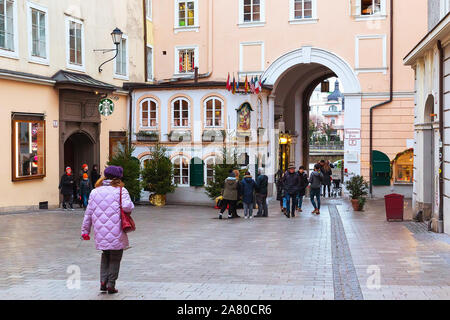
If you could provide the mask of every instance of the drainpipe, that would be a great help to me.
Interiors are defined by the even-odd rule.
[[[148,74],[147,52],[147,40],[148,35],[147,26],[147,15],[146,0],[143,0],[143,11],[144,31],[144,76],[144,82],[145,84],[148,80],[147,76]]]
[[[132,143],[132,139],[133,131],[132,133],[133,128],[132,123],[133,125],[133,120],[132,122],[133,116],[133,90],[134,90],[133,88],[129,88],[129,102],[130,100],[129,107],[129,121],[128,128],[129,126],[128,133],[128,141],[129,147],[130,147]]]
[[[439,232],[441,232],[441,227],[443,223],[444,216],[443,218],[444,186],[444,176],[443,171],[444,169],[443,162],[445,158],[444,155],[444,117],[444,50],[440,39],[437,43],[439,54],[439,124],[440,140],[441,138],[439,149],[440,160],[439,175],[439,192],[440,196],[439,207]]]
[[[382,106],[389,104],[393,101],[393,42],[394,44],[393,33],[394,35],[393,28],[394,23],[393,14],[393,0],[390,0],[390,68],[390,87],[389,98],[388,100],[373,106],[370,109],[370,144],[369,148],[370,158],[370,194],[373,198],[373,114],[374,110]]]

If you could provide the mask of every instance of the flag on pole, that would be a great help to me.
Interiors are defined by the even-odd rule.
[[[240,81],[239,77],[239,73],[238,75],[236,85],[236,92],[240,91],[239,90],[239,79]]]
[[[236,92],[236,83],[234,74],[233,73],[233,78],[232,89],[232,93],[235,94]]]
[[[226,86],[227,91],[230,91],[231,89],[230,79],[230,75],[228,72],[228,76]]]
[[[250,82],[250,90],[253,95],[255,92],[255,81],[253,75]]]
[[[258,78],[257,76],[255,79],[256,84],[255,87],[255,94],[259,94],[261,90],[261,86],[260,86],[261,84],[259,79]]]
[[[246,74],[245,81],[245,93],[248,93],[249,89],[249,86],[248,77]]]

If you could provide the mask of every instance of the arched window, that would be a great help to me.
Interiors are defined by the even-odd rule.
[[[177,128],[186,128],[190,126],[190,103],[187,99],[183,98],[176,98],[172,103],[172,127]]]
[[[208,128],[219,128],[223,127],[223,112],[224,104],[222,100],[216,97],[211,97],[213,98],[208,98],[205,102],[205,127]]]
[[[204,176],[205,178],[205,185],[208,185],[209,183],[214,181],[214,177],[216,161],[215,157],[210,157],[206,159],[205,164],[204,170],[205,170]]]
[[[393,162],[394,180],[395,183],[413,183],[413,176],[414,158],[414,154],[413,149],[411,149],[397,155]]]
[[[140,105],[141,107],[141,127],[144,128],[156,128],[158,125],[158,116],[157,103],[154,99],[147,98],[142,101]]]
[[[179,186],[189,186],[190,184],[190,179],[189,162],[187,158],[182,156],[180,156],[173,159],[174,171],[174,182]]]

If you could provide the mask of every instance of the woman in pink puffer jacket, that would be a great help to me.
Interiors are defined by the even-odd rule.
[[[123,254],[123,250],[129,247],[127,234],[122,230],[120,208],[120,193],[122,190],[122,207],[125,212],[130,212],[134,209],[134,205],[130,198],[128,191],[124,188],[121,179],[123,176],[123,170],[121,167],[111,166],[104,170],[105,178],[100,179],[96,184],[96,188],[91,192],[88,206],[86,210],[82,227],[82,236],[84,240],[88,240],[92,225],[94,230],[96,249],[103,251],[101,261],[100,273],[101,279],[101,291],[113,294],[119,292],[115,288],[115,284],[119,274],[120,264]]]

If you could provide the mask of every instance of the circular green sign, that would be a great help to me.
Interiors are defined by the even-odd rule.
[[[99,104],[99,111],[101,115],[106,116],[111,116],[114,111],[114,104],[112,100],[110,99],[102,99]]]

